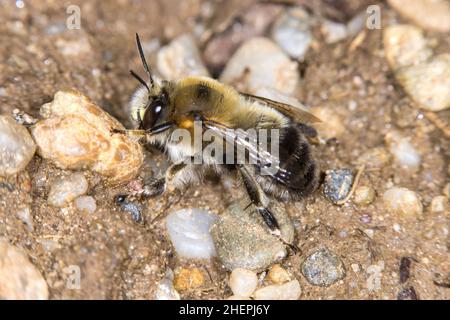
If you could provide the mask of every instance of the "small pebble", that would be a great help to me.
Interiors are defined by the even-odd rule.
[[[372,218],[370,214],[363,214],[362,216],[361,214],[360,221],[363,223],[368,224],[372,222]]]
[[[9,176],[17,173],[23,170],[32,158],[36,150],[36,146],[34,142],[26,128],[16,123],[10,116],[0,115],[0,176]]]
[[[229,281],[229,285],[232,291],[235,296],[249,297],[253,294],[258,284],[258,279],[257,274],[253,271],[245,269],[240,268],[236,268],[231,273]]]
[[[294,280],[284,284],[278,285],[270,285],[259,289],[255,291],[254,296],[253,296],[255,300],[298,300],[301,295],[301,289],[300,284],[298,280]]]
[[[16,216],[22,221],[26,224],[27,228],[30,231],[34,231],[33,218],[31,214],[31,210],[28,206],[21,209],[16,212]]]
[[[388,146],[389,150],[398,164],[405,168],[413,170],[418,168],[421,162],[421,157],[414,146],[410,142],[408,138],[403,136],[398,132],[392,131],[385,136],[385,140]]]
[[[74,203],[76,207],[79,211],[86,212],[91,214],[95,212],[97,207],[96,202],[94,198],[90,196],[82,196],[75,199]]]
[[[311,285],[327,287],[344,278],[346,274],[345,268],[340,258],[334,253],[327,248],[322,248],[309,255],[303,263],[301,269],[302,273]]]
[[[5,240],[0,240],[0,300],[47,300],[49,294],[47,284],[45,280],[38,270],[29,260],[25,253],[18,248],[10,244]]]
[[[348,34],[347,26],[346,25],[341,23],[335,22],[329,20],[325,20],[322,25],[321,27],[321,31],[325,38],[325,42],[329,44],[335,43],[347,38]]]
[[[398,294],[397,297],[398,300],[418,300],[418,298],[414,288],[413,287],[410,287],[402,289]]]
[[[392,7],[405,18],[412,21],[419,26],[428,30],[446,33],[450,33],[450,4],[448,0],[388,0],[389,5]]]
[[[239,90],[244,92],[253,93],[262,87],[271,88],[288,95],[293,93],[297,86],[299,79],[296,63],[290,60],[288,56],[274,43],[270,40],[265,38],[258,37],[247,41],[240,47],[230,59],[221,75],[221,81],[234,86]]]
[[[64,207],[68,203],[72,201],[79,196],[84,195],[88,190],[88,182],[82,173],[74,173],[69,176],[58,178],[51,184],[48,199],[48,203],[55,207]]]
[[[431,57],[432,53],[431,49],[429,49],[422,30],[412,25],[392,25],[384,29],[383,34],[384,49],[387,61],[392,69],[396,70],[402,67],[417,65],[426,61]]]
[[[327,199],[334,203],[336,203],[346,198],[351,189],[353,181],[353,174],[351,170],[347,169],[341,169],[339,170],[330,170],[326,171],[326,175],[324,183],[324,194]]]
[[[277,284],[282,284],[287,282],[291,280],[291,278],[288,272],[282,267],[278,264],[274,264],[270,269],[267,275],[268,278],[272,283]]]
[[[190,34],[184,34],[175,39],[166,46],[160,49],[157,55],[157,67],[164,79],[175,80],[190,76],[209,76],[209,74],[201,59],[200,54],[194,39]]]
[[[209,231],[213,223],[217,218],[215,215],[199,209],[183,209],[167,215],[166,224],[170,239],[178,255],[185,258],[200,259],[209,259],[216,254],[214,244]]]
[[[375,197],[375,191],[372,187],[368,186],[360,186],[356,188],[354,193],[353,198],[354,203],[361,205],[367,205],[373,202]]]
[[[447,211],[450,210],[449,207],[449,200],[447,197],[443,196],[437,196],[432,199],[430,207],[432,213],[442,213]]]
[[[384,193],[383,198],[385,205],[389,211],[402,217],[421,217],[423,210],[422,204],[416,193],[406,188],[397,187],[393,187]]]
[[[162,280],[158,282],[154,296],[155,296],[155,300],[180,300],[180,296],[179,294],[175,289],[173,285],[173,272],[169,269],[166,274],[166,275]]]
[[[220,217],[211,229],[211,234],[220,260],[225,267],[230,270],[241,268],[257,271],[262,271],[272,264],[280,261],[285,257],[287,253],[285,245],[272,235],[269,232],[260,215],[250,210],[242,211],[243,204],[235,204],[231,205]],[[279,222],[281,230],[281,237],[288,243],[292,243],[294,236],[294,231],[292,223],[286,215],[285,210],[272,208],[272,212]]]
[[[312,40],[312,34],[310,30],[310,21],[308,13],[300,7],[296,8],[293,8],[287,11],[277,19],[272,29],[272,37],[279,46],[291,57],[297,59],[301,59],[307,51]]]
[[[197,288],[203,285],[204,281],[204,277],[203,273],[200,269],[196,268],[178,268],[175,272],[173,283],[175,290],[179,291],[183,291]]]
[[[132,140],[125,135],[119,134],[111,134],[112,129],[124,129],[123,125],[99,107],[95,105],[85,96],[78,92],[72,91],[60,91],[55,94],[53,102],[43,105],[40,110],[44,120],[39,121],[32,129],[32,134],[38,146],[38,152],[44,159],[48,159],[62,169],[90,169],[106,177],[111,184],[116,184],[128,181],[137,174],[143,162],[142,148],[138,142]]]
[[[401,84],[405,91],[417,105],[419,107],[429,111],[439,111],[450,108],[450,54],[441,54],[421,64],[403,68],[397,71],[395,75],[398,82]]]

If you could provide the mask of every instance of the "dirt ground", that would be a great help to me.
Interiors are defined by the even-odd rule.
[[[288,258],[281,264],[300,281],[303,299],[396,299],[401,289],[413,287],[419,299],[450,299],[450,289],[436,284],[450,275],[448,224],[449,213],[431,213],[429,209],[432,198],[443,194],[444,187],[450,180],[450,143],[441,130],[411,103],[396,83],[385,59],[381,40],[382,30],[371,30],[357,49],[349,50],[353,37],[334,44],[326,44],[316,27],[314,34],[316,40],[309,50],[299,70],[303,75],[296,96],[307,105],[333,109],[342,121],[344,132],[337,138],[314,147],[323,170],[342,168],[358,169],[358,158],[375,148],[385,148],[384,136],[393,128],[411,138],[422,158],[421,168],[413,172],[404,170],[392,161],[364,171],[359,184],[372,186],[376,192],[375,202],[367,206],[356,205],[351,200],[342,206],[334,205],[325,199],[320,189],[304,202],[285,204],[293,220],[301,253]],[[54,178],[68,173],[36,156],[19,176],[0,179],[0,236],[26,251],[30,259],[47,281],[51,299],[152,299],[156,285],[168,267],[197,266],[206,273],[206,281],[200,288],[180,292],[182,298],[205,299],[222,299],[232,295],[227,283],[229,273],[218,262],[184,261],[177,258],[169,240],[163,218],[150,223],[161,212],[189,207],[204,208],[220,214],[236,195],[216,180],[210,180],[201,186],[193,186],[181,195],[173,194],[161,199],[151,199],[142,203],[143,222],[137,222],[114,202],[114,197],[126,188],[107,188],[96,174],[86,172],[91,187],[88,194],[96,199],[97,209],[94,214],[81,214],[72,206],[57,210],[47,204],[48,188]],[[181,33],[193,32],[200,23],[213,33],[254,2],[250,0],[213,1],[213,15],[206,14],[202,0],[175,1],[70,1],[81,7],[81,30],[69,30],[65,28],[67,2],[48,1],[26,1],[22,9],[13,1],[0,1],[0,114],[10,114],[16,107],[37,117],[42,104],[51,101],[55,91],[75,87],[128,126],[126,105],[137,83],[129,77],[128,69],[140,70],[140,61],[135,49],[134,34],[139,31],[154,64],[150,39],[158,39],[162,46]],[[340,256],[346,268],[347,277],[332,286],[325,288],[310,285],[300,272],[300,264],[308,252],[320,243]],[[385,210],[382,193],[391,185],[400,185],[416,192],[422,200],[424,212],[423,218],[405,221]],[[317,15],[327,16],[335,7],[345,13],[333,18],[345,21],[367,4],[356,1],[319,1],[310,8]],[[165,164],[158,150],[148,148],[146,152],[147,162],[140,175],[148,177]],[[73,265],[81,268],[81,289],[66,288],[67,268]],[[450,35],[427,32],[426,36],[436,40],[435,52],[450,52]],[[402,257],[412,257],[410,278],[402,285],[399,280],[399,265]],[[380,287],[369,290],[374,275],[367,271],[368,266],[385,264],[380,276]],[[32,231],[16,216],[16,212],[23,207],[31,208],[33,223]],[[383,23],[403,20],[390,8],[381,1]],[[61,53],[64,47],[80,43],[84,44],[72,59]],[[449,126],[450,110],[439,112],[439,117]],[[401,233],[394,229],[395,224],[401,225]]]

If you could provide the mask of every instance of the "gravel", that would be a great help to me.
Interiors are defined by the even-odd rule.
[[[272,37],[274,40],[280,47],[285,52],[291,57],[297,59],[302,59],[307,51],[313,38],[310,29],[311,22],[308,14],[304,9],[297,7],[289,10],[279,17],[272,28]]]
[[[342,200],[346,198],[351,189],[354,177],[352,171],[348,169],[341,169],[337,170],[330,170],[326,171],[326,175],[324,183],[324,187],[323,191],[326,198],[332,202],[337,203]]]
[[[256,214],[255,212],[243,211],[241,205],[234,204],[225,211],[213,226],[211,232],[218,256],[223,265],[230,270],[241,268],[257,271],[262,271],[272,264],[278,262],[286,256],[287,252],[285,246],[274,236],[270,234],[268,229]],[[290,222],[290,228],[282,227],[282,233],[288,235],[287,242],[292,242],[293,238],[293,228]],[[279,211],[272,211],[280,224],[282,226],[287,224],[285,219]],[[283,231],[289,228],[288,232]]]
[[[23,170],[27,165],[35,153],[36,147],[29,133],[26,128],[18,124],[9,116],[0,115],[0,176],[8,176],[13,175]]]
[[[373,202],[375,198],[375,190],[370,186],[360,186],[355,189],[355,191],[353,197],[353,202],[359,205],[367,205]]]
[[[96,202],[94,198],[90,196],[81,196],[77,198],[76,198],[74,202],[75,205],[78,210],[82,212],[86,212],[91,214],[95,212],[97,207]]]
[[[38,152],[44,159],[48,159],[62,169],[90,169],[101,174],[112,184],[118,184],[129,180],[135,176],[143,162],[142,148],[139,143],[121,134],[111,134],[111,129],[124,129],[123,125],[99,107],[93,104],[87,97],[76,91],[60,91],[55,94],[53,102],[43,105],[40,111],[44,119],[38,122],[32,129],[32,134],[38,146]]]
[[[410,141],[411,139],[402,135],[396,131],[392,131],[385,136],[385,140],[387,144],[389,150],[393,156],[396,162],[405,168],[413,170],[418,169],[421,163],[421,157],[416,148],[412,145]]]
[[[302,291],[298,280],[294,280],[281,285],[270,285],[259,289],[255,291],[254,296],[253,294],[255,300],[298,300],[301,295]]]
[[[291,61],[287,55],[273,42],[267,38],[258,37],[247,41],[242,45],[230,59],[221,75],[220,80],[225,83],[231,84],[239,90],[244,92],[253,93],[262,87],[271,88],[288,95],[293,93],[298,83],[299,78],[296,63]]]
[[[321,248],[310,255],[306,258],[301,267],[301,271],[309,283],[316,286],[328,287],[345,277],[346,271],[342,261],[335,253],[326,248]]]
[[[231,273],[229,281],[229,286],[235,296],[248,297],[252,295],[256,288],[258,284],[258,279],[257,274],[253,271],[245,269],[239,268],[235,268]]]
[[[412,21],[419,26],[428,30],[446,33],[450,32],[450,3],[446,0],[388,0],[389,5],[401,14],[405,18]]]
[[[397,81],[401,84],[406,92],[419,107],[429,111],[439,111],[450,108],[450,54],[441,54],[424,63],[400,69],[396,74]]]
[[[48,299],[48,292],[47,283],[35,266],[31,263],[26,255],[23,251],[4,240],[0,240],[0,299],[15,300],[44,300]]]
[[[170,239],[175,248],[175,250],[180,257],[196,259],[209,259],[217,254],[209,231],[213,223],[217,218],[215,215],[199,209],[183,209],[167,215],[166,224]]]
[[[55,207],[64,207],[68,203],[72,201],[79,196],[84,195],[88,190],[89,185],[87,180],[82,173],[75,173],[64,177],[58,178],[51,184],[50,189],[48,196],[48,203]]]
[[[423,212],[423,207],[421,202],[419,198],[415,192],[410,190],[406,188],[398,187],[394,187],[387,190],[383,195],[384,204],[389,211],[396,214],[400,217],[410,218],[421,217]]]
[[[209,73],[202,61],[195,40],[191,34],[185,34],[176,38],[166,46],[160,49],[157,55],[157,67],[160,72],[163,79],[174,80],[189,76],[209,76]]]
[[[203,273],[199,268],[186,268],[182,267],[184,268],[179,268],[175,270],[173,283],[175,290],[179,291],[179,292],[188,290],[192,290],[201,287],[205,281]]]

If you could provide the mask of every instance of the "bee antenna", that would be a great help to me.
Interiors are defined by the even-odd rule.
[[[151,72],[146,61],[144,53],[142,47],[139,35],[136,32],[136,41],[138,49],[143,66],[149,77],[150,82],[152,87],[154,86],[154,80],[153,80]]]
[[[132,70],[130,70],[130,74],[135,78],[143,85],[144,85],[149,93],[150,93],[150,89],[145,81],[137,74]]]

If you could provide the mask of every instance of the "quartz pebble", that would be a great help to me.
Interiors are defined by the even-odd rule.
[[[106,177],[111,184],[118,184],[127,181],[136,175],[143,161],[142,149],[139,143],[121,134],[111,134],[112,128],[124,130],[123,125],[90,101],[87,97],[76,91],[60,91],[55,94],[53,102],[43,105],[40,111],[44,119],[38,122],[32,129],[32,134],[38,146],[38,152],[44,159],[48,159],[62,169],[90,169]]]
[[[368,186],[360,186],[355,189],[355,191],[353,196],[353,200],[356,204],[363,205],[367,205],[373,202],[373,201],[375,197],[375,191],[372,187]]]
[[[416,193],[406,188],[397,187],[393,187],[385,192],[383,196],[384,203],[388,210],[402,217],[421,217],[423,210],[422,204]]]
[[[166,46],[160,49],[157,55],[157,67],[164,79],[175,80],[190,76],[209,76],[209,74],[201,59],[200,54],[194,39],[190,34],[185,34],[178,37]]]
[[[158,282],[154,295],[155,300],[180,300],[180,296],[179,294],[175,289],[173,285],[173,278],[174,276],[172,270],[168,269],[165,276],[162,280]]]
[[[270,269],[267,275],[268,278],[272,283],[277,284],[282,284],[287,282],[291,280],[288,272],[282,267],[278,264],[274,264]]]
[[[261,87],[271,88],[288,95],[293,93],[297,85],[299,79],[296,63],[290,60],[288,56],[274,43],[270,40],[265,38],[258,37],[247,41],[236,51],[227,64],[220,78],[222,82],[233,85],[239,90],[245,92],[253,93]]]
[[[178,291],[183,291],[197,288],[203,285],[204,281],[204,276],[201,270],[197,268],[180,268],[175,270],[174,280],[173,281],[174,288]]]
[[[272,29],[272,37],[279,46],[291,57],[297,59],[301,59],[307,51],[312,40],[312,34],[310,30],[310,21],[308,13],[301,8],[297,7],[298,8],[293,8],[287,11],[277,19]]]
[[[384,49],[387,61],[392,69],[396,70],[402,67],[417,65],[426,61],[432,56],[432,51],[428,46],[422,30],[412,25],[392,25],[384,29],[383,36]]]
[[[431,111],[439,111],[450,108],[450,54],[441,54],[424,63],[403,68],[396,72],[396,79],[402,86],[406,92],[419,107]]]
[[[30,231],[34,231],[33,218],[31,214],[31,210],[29,206],[27,206],[20,209],[16,212],[16,216],[22,221],[24,222],[27,227],[27,229]]]
[[[301,295],[301,289],[300,284],[298,280],[292,280],[292,281],[279,285],[270,285],[256,290],[253,296],[255,300],[297,300]]]
[[[74,173],[68,176],[59,178],[54,181],[51,186],[48,197],[48,203],[55,207],[64,207],[68,203],[74,200],[75,198],[84,194],[88,191],[88,182],[82,173]]]
[[[78,210],[84,212],[91,213],[91,214],[95,212],[97,207],[96,204],[96,202],[94,198],[90,196],[81,196],[77,198],[76,198],[74,202]]]
[[[302,273],[311,285],[327,287],[344,278],[346,274],[345,268],[340,258],[334,253],[327,248],[322,248],[312,253],[306,258],[301,267]]]
[[[412,21],[420,27],[433,31],[444,32],[450,32],[450,4],[448,0],[388,0],[389,5],[392,7],[404,17]]]
[[[16,247],[10,244],[5,240],[0,240],[0,299],[17,300],[44,300],[48,299],[48,288],[46,282],[36,267],[32,264],[24,253]]]
[[[183,209],[167,215],[166,224],[170,239],[178,255],[185,258],[209,259],[216,254],[213,242],[209,231],[213,223],[217,217],[213,214],[197,209]]]
[[[242,204],[232,204],[220,217],[214,224],[210,231],[220,260],[225,267],[230,270],[241,268],[257,271],[264,270],[273,263],[279,262],[286,256],[287,252],[284,244],[278,240],[275,236],[271,235],[259,214],[250,210],[242,211]],[[292,243],[294,236],[294,230],[291,222],[284,212],[280,208],[272,207],[271,210],[280,225],[281,235],[285,242]]]
[[[229,285],[232,291],[235,296],[250,297],[255,290],[258,284],[258,278],[255,272],[248,270],[240,268],[236,268],[231,273],[229,281]]]
[[[447,197],[443,196],[437,196],[432,199],[430,207],[432,213],[440,213],[448,211],[450,206],[449,205],[449,201]]]
[[[325,20],[322,25],[321,27],[321,31],[325,38],[325,42],[329,44],[335,43],[347,38],[348,34],[347,30],[347,26],[344,24],[328,20]]]
[[[36,150],[36,146],[34,142],[26,128],[16,123],[12,117],[0,115],[0,176],[7,176],[15,174],[23,170],[32,158]]]
[[[399,132],[393,131],[385,135],[385,140],[388,146],[389,150],[398,164],[405,168],[410,169],[417,169],[421,162],[421,157],[415,148],[410,142],[410,139],[401,135]]]

